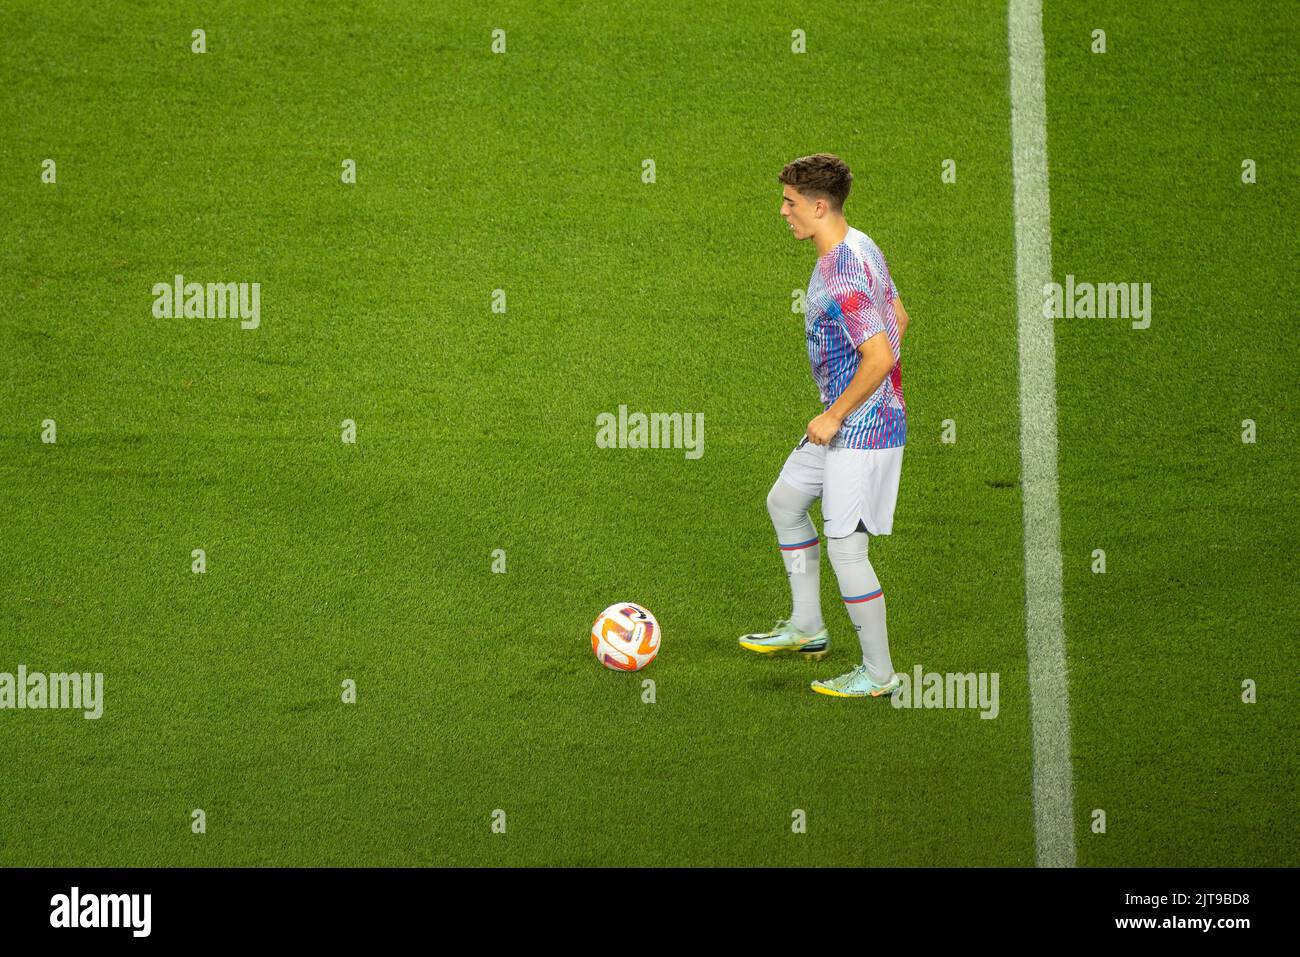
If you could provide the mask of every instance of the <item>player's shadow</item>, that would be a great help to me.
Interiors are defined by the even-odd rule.
[[[783,668],[773,668],[769,671],[755,675],[748,680],[749,687],[756,693],[784,692],[806,690],[810,682],[823,673],[809,669]]]

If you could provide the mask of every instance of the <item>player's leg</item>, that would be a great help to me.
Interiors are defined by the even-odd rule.
[[[890,655],[883,588],[868,556],[868,534],[861,524],[860,529],[847,536],[827,538],[827,550],[837,578],[844,605],[858,635],[862,655],[861,670],[857,669],[843,680],[836,678],[828,693],[879,695],[898,687]]]
[[[809,515],[809,509],[820,494],[826,450],[802,441],[791,454],[767,497],[767,506],[792,592],[792,611],[789,619],[779,619],[772,631],[745,635],[738,640],[741,646],[751,651],[765,654],[790,652],[815,659],[823,658],[829,649],[829,635],[822,617],[820,602],[820,545],[816,529]]]
[[[808,511],[816,498],[778,477],[767,496],[767,505],[792,593],[791,624],[802,633],[815,634],[824,628],[820,599],[820,541]]]
[[[845,607],[857,633],[862,653],[862,664],[838,678],[813,683],[813,691],[840,696],[884,696],[900,687],[890,655],[884,592],[878,576],[868,557],[869,534],[890,534],[901,466],[901,448],[894,450],[834,450],[828,463],[823,503],[827,548]]]

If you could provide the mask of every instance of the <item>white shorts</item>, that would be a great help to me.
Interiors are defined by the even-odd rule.
[[[870,535],[891,535],[900,480],[903,447],[880,449],[856,449],[816,445],[804,437],[789,455],[779,477],[793,487],[813,497],[821,497],[825,536],[837,538],[855,533],[861,520]]]

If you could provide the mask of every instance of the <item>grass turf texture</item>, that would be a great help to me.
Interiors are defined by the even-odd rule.
[[[1002,3],[871,4],[854,23],[817,6],[756,5],[737,17],[669,4],[578,13],[526,5],[358,5],[345,12],[224,4],[186,15],[113,5],[24,4],[3,14],[0,191],[7,214],[0,325],[4,362],[0,669],[104,671],[105,717],[0,711],[0,864],[1032,864],[1033,846],[1023,600],[1006,26]],[[1157,298],[1150,331],[1093,319],[1058,331],[1063,536],[1080,863],[1295,863],[1296,827],[1281,811],[1295,784],[1294,583],[1286,577],[1296,347],[1283,326],[1297,281],[1266,254],[1292,237],[1294,76],[1277,72],[1295,27],[1260,34],[1235,25],[1249,8],[1140,15],[1105,6],[1112,53],[1088,55],[1089,10],[1046,16],[1056,278],[1152,280]],[[895,535],[871,546],[887,595],[896,667],[1001,672],[1000,717],[819,698],[806,682],[849,669],[858,651],[827,564],[821,574],[835,651],[820,666],[754,658],[734,638],[786,612],[789,596],[762,498],[817,405],[790,290],[806,285],[812,254],[778,219],[780,165],[815,149],[839,152],[856,171],[848,218],[882,245],[914,322],[903,366],[911,427]],[[621,598],[646,603],[665,626],[664,652],[642,677],[606,672],[592,658],[585,632],[598,610]],[[261,282],[263,324],[151,318],[151,286],[180,272],[191,280]],[[705,455],[596,448],[595,417],[618,408],[705,413]],[[1247,154],[1261,162],[1261,184],[1243,188],[1235,172]],[[1261,420],[1260,444],[1240,445],[1240,418]],[[1087,572],[1092,547],[1108,548],[1107,576]],[[1108,834],[1087,832],[1090,808],[1108,809]],[[1259,681],[1260,704],[1239,704],[1241,678]],[[57,159],[58,185],[38,183],[43,158]],[[508,30],[508,53],[488,53],[492,28]],[[788,52],[793,27],[808,31],[809,53]],[[958,184],[940,183],[940,160],[958,160]],[[357,706],[339,703],[342,679],[358,681]],[[207,811],[208,834],[190,834],[190,809]],[[58,445],[39,444],[44,418],[58,421]],[[357,446],[338,441],[343,418],[358,422]],[[194,547],[207,549],[208,574],[190,574]],[[657,681],[657,704],[642,704],[640,677]],[[338,182],[347,157],[359,164],[355,188]],[[193,28],[207,30],[208,53],[189,52]],[[808,834],[791,834],[792,809],[808,812]],[[508,812],[506,835],[488,830],[494,808]],[[489,572],[494,548],[506,549],[507,574]],[[940,444],[940,422],[952,418],[959,442]],[[1151,83],[1153,57],[1179,82]],[[495,288],[508,293],[506,315],[489,310]]]
[[[1293,328],[1300,285],[1296,273],[1297,149],[1299,19],[1293,5],[1236,3],[1211,7],[1185,2],[1172,5],[1045,5],[1055,279],[1151,281],[1154,301],[1150,329],[1138,331],[1121,319],[1058,322],[1058,400],[1066,630],[1072,673],[1075,784],[1080,821],[1094,807],[1108,810],[1107,835],[1077,832],[1082,864],[1300,864],[1300,840],[1294,807],[1297,790],[1297,614],[1295,473],[1299,440],[1295,376],[1300,354]],[[1094,56],[1083,39],[1099,26],[1108,29],[1108,53]],[[1249,677],[1258,684],[1258,704],[1243,705],[1241,683]],[[1246,157],[1264,172],[1252,186],[1240,180]],[[1091,552],[1106,551],[1106,574],[1091,573]],[[1256,421],[1257,443],[1242,443],[1242,420]]]

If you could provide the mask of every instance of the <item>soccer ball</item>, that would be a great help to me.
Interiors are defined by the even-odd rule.
[[[591,634],[592,649],[598,660],[608,668],[623,671],[637,671],[647,666],[658,654],[661,638],[661,630],[653,614],[643,607],[633,603],[623,602],[609,606],[598,617],[592,627]]]

